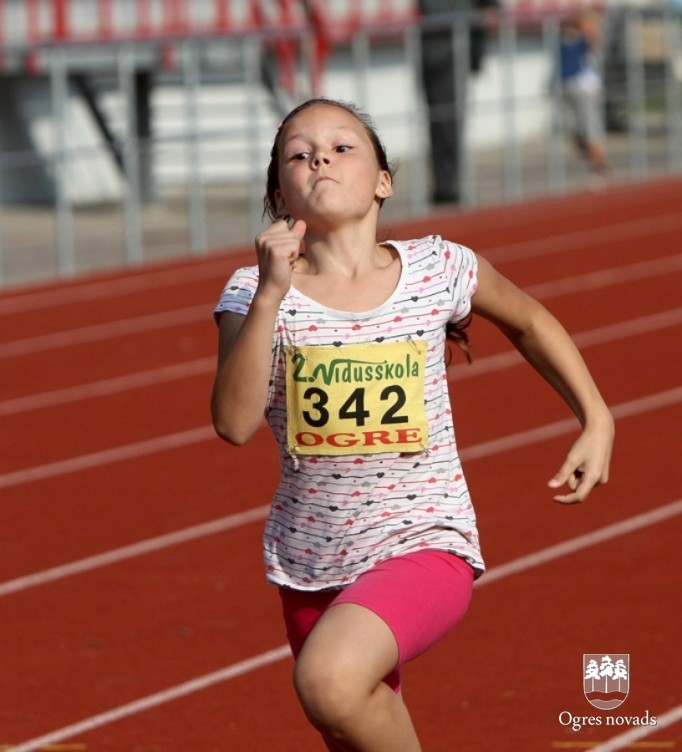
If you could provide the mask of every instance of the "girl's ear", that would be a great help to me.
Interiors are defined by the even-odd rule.
[[[376,197],[383,200],[392,196],[394,192],[392,182],[392,178],[389,172],[385,170],[380,170],[379,179],[377,184],[376,193]]]
[[[286,203],[282,194],[281,189],[277,188],[274,195],[275,199],[275,206],[277,213],[280,218],[286,218],[288,214],[286,207]]]

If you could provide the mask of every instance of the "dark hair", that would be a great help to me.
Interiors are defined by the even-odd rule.
[[[473,316],[470,314],[462,320],[456,323],[450,323],[446,324],[446,340],[455,344],[464,354],[469,364],[473,363],[469,347],[469,339],[466,330],[470,324]]]
[[[279,187],[279,150],[281,135],[286,124],[300,112],[315,105],[326,105],[338,107],[353,115],[364,127],[373,147],[380,169],[388,172],[393,180],[396,170],[395,166],[389,163],[386,150],[379,136],[375,125],[371,117],[357,108],[353,103],[321,97],[308,100],[302,103],[290,111],[281,122],[277,130],[272,148],[267,172],[266,191],[264,198],[264,214],[275,220],[281,218],[277,212],[275,194]]]

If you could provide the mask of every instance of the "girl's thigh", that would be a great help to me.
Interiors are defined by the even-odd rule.
[[[385,560],[363,574],[349,586],[339,590],[308,592],[280,588],[287,633],[294,656],[298,655],[309,633],[326,610],[342,603],[362,606],[375,614],[388,626],[396,641],[398,658],[394,667],[384,678],[384,682],[397,691],[400,685],[400,666],[427,650],[446,635],[463,617],[470,602],[473,584],[473,570],[465,561],[447,551],[425,550]]]

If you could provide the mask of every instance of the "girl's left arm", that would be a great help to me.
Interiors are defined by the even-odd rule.
[[[553,496],[560,503],[572,503],[584,501],[594,486],[607,482],[614,437],[614,420],[581,355],[566,330],[548,310],[499,273],[483,258],[478,256],[478,287],[472,298],[472,310],[497,326],[531,365],[544,377],[569,405],[577,417],[583,430],[571,448],[562,466],[549,482],[549,487],[557,489],[567,483],[570,493]]]

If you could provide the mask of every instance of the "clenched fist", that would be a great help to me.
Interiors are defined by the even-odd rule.
[[[267,229],[258,235],[255,242],[258,260],[259,272],[259,291],[263,294],[271,294],[281,300],[286,294],[290,288],[295,263],[302,251],[303,241],[306,229],[306,223],[298,219],[290,228],[285,220],[278,220]]]

